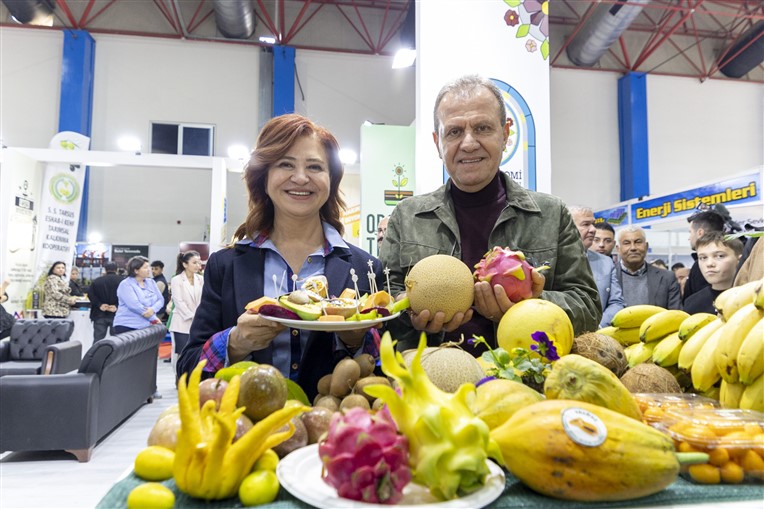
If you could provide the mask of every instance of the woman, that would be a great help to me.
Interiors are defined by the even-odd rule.
[[[71,304],[76,303],[76,298],[70,295],[71,290],[66,276],[66,264],[62,261],[56,261],[50,268],[44,284],[44,295],[42,311],[45,318],[64,319],[69,316]]]
[[[202,300],[190,329],[190,339],[178,362],[178,374],[191,371],[201,359],[206,359],[205,376],[209,376],[226,365],[246,360],[273,365],[286,377],[296,381],[310,397],[317,393],[316,385],[319,377],[331,372],[337,362],[372,341],[372,332],[364,330],[334,333],[290,329],[259,315],[245,312],[245,304],[262,296],[277,297],[292,290],[292,276],[296,274],[298,282],[315,275],[324,275],[329,282],[329,294],[338,295],[346,288],[354,288],[350,270],[354,268],[360,293],[370,292],[367,274],[371,260],[378,287],[382,287],[381,266],[378,260],[357,247],[346,244],[341,237],[343,230],[339,212],[345,207],[338,188],[344,171],[339,159],[339,145],[332,134],[300,115],[290,114],[271,119],[262,129],[244,175],[249,195],[249,210],[246,220],[235,232],[233,245],[212,254],[207,262]],[[287,281],[289,288],[279,288],[273,281]]]
[[[141,329],[160,322],[155,313],[164,305],[164,300],[160,291],[151,276],[148,259],[142,256],[134,256],[127,261],[127,277],[121,281],[117,289],[118,303],[117,311],[114,317],[112,329],[112,334],[120,334],[127,331]]]
[[[173,341],[173,361],[175,362],[179,353],[188,342],[190,326],[202,297],[203,278],[199,273],[202,267],[200,256],[198,252],[192,250],[178,255],[177,262],[176,275],[170,280],[171,296],[173,307],[171,320],[169,329],[172,333]]]

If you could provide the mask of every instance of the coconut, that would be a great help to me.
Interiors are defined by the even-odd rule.
[[[623,346],[615,339],[605,335],[596,333],[585,333],[574,339],[572,348],[570,353],[580,355],[596,362],[606,367],[616,375],[620,377],[628,369],[628,364]]]
[[[667,370],[652,363],[641,363],[630,369],[621,377],[621,381],[631,393],[682,393],[681,387],[673,375]]]
[[[440,389],[447,392],[454,393],[462,384],[467,383],[475,384],[486,376],[480,365],[472,355],[458,347],[447,344],[436,347],[428,347],[423,350],[421,364],[429,379]],[[417,350],[407,350],[401,355],[409,367]]]

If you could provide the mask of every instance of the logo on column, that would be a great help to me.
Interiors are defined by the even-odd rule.
[[[76,179],[69,175],[64,173],[60,173],[55,175],[54,175],[50,182],[49,190],[54,199],[60,203],[65,204],[69,204],[75,201],[78,197],[80,193],[80,187]]]

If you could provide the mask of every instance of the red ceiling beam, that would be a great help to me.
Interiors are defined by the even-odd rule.
[[[723,81],[733,81],[764,84],[764,80],[754,79],[733,79],[725,77],[715,77],[709,76],[707,79]],[[685,74],[661,72],[650,72],[650,75],[685,78],[694,78],[694,76]],[[583,69],[587,71],[608,72],[623,74],[623,70],[603,67],[592,67]],[[559,69],[582,70],[582,68],[573,65],[569,65],[555,65],[554,68]]]
[[[693,7],[686,10],[685,14],[681,18],[668,33],[664,34],[662,38],[650,48],[644,51],[638,58],[633,67],[634,70],[638,69],[645,60],[650,57],[665,40],[672,36],[675,31],[691,16],[693,15],[697,6],[701,4],[704,0],[698,0]],[[689,4],[692,0],[688,0]]]
[[[82,26],[81,27],[85,26],[87,18],[94,5],[95,1],[96,0],[89,0],[87,5],[83,13],[78,22],[78,26]]]
[[[737,40],[731,44],[717,61],[714,65],[709,73],[709,75],[714,73],[727,64],[747,49],[762,37],[762,33],[759,33],[758,35],[737,51],[733,54],[729,56],[729,53],[734,46]]]
[[[68,20],[72,28],[79,29],[80,27],[77,21],[70,10],[66,0],[56,0],[56,4],[61,8]]]
[[[405,10],[400,10],[395,20],[391,25],[387,35],[382,39],[380,41],[378,46],[381,48],[385,48],[392,38],[398,31],[401,27],[404,22],[405,22],[404,18],[407,13]],[[380,30],[380,37],[382,37],[383,30],[385,25],[384,21]],[[409,7],[414,9],[414,6]]]
[[[284,39],[284,43],[287,44],[295,34],[297,30],[297,28],[305,14],[307,10],[311,4],[311,0],[306,0],[303,4],[296,18],[286,36]]]
[[[82,28],[87,28],[89,24],[93,22],[96,19],[104,12],[114,4],[117,0],[110,0],[109,2],[96,12],[93,16],[86,20],[86,22],[82,24]]]
[[[257,16],[268,28],[279,43],[281,43],[278,30],[264,5],[262,0],[257,0],[257,3],[261,11],[265,18],[262,18],[259,13],[256,12]]]
[[[701,76],[705,75],[707,70],[701,44],[701,40],[697,32],[697,28],[696,23],[694,15],[691,19],[693,31],[695,32],[695,37],[697,50],[698,54],[701,64]]]
[[[625,68],[630,69],[631,67],[629,55],[623,39],[623,35],[619,36],[618,40],[622,53],[624,57]]]
[[[188,28],[187,29],[189,33],[193,32],[203,21],[207,19],[212,12],[212,9],[208,10],[210,11],[196,23],[196,21],[199,16],[204,5],[207,0],[200,0],[188,24]]]
[[[336,5],[337,10],[338,10],[350,25],[356,32],[362,40],[369,48],[372,52],[374,50],[373,42],[369,39],[365,38],[364,36],[352,21],[341,8],[339,5]]]
[[[154,5],[157,7],[164,17],[168,22],[175,33],[180,36],[182,34],[179,27],[178,27],[172,14],[168,11],[166,7],[161,0],[153,0]]]

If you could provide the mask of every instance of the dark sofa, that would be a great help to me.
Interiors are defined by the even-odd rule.
[[[7,376],[0,378],[0,451],[65,450],[72,453],[82,462],[88,462],[95,444],[118,426],[146,402],[151,403],[156,389],[156,372],[159,345],[166,333],[164,325],[155,325],[148,328],[105,338],[95,343],[84,356],[77,373],[45,376],[35,375]]]
[[[73,332],[74,324],[71,320],[61,319],[40,319],[38,320],[17,320],[12,327],[9,338],[0,342],[0,376],[13,375],[39,374],[45,371],[46,365],[55,364],[53,371],[47,370],[46,374],[64,373],[76,370],[81,358],[81,344],[69,340]]]

